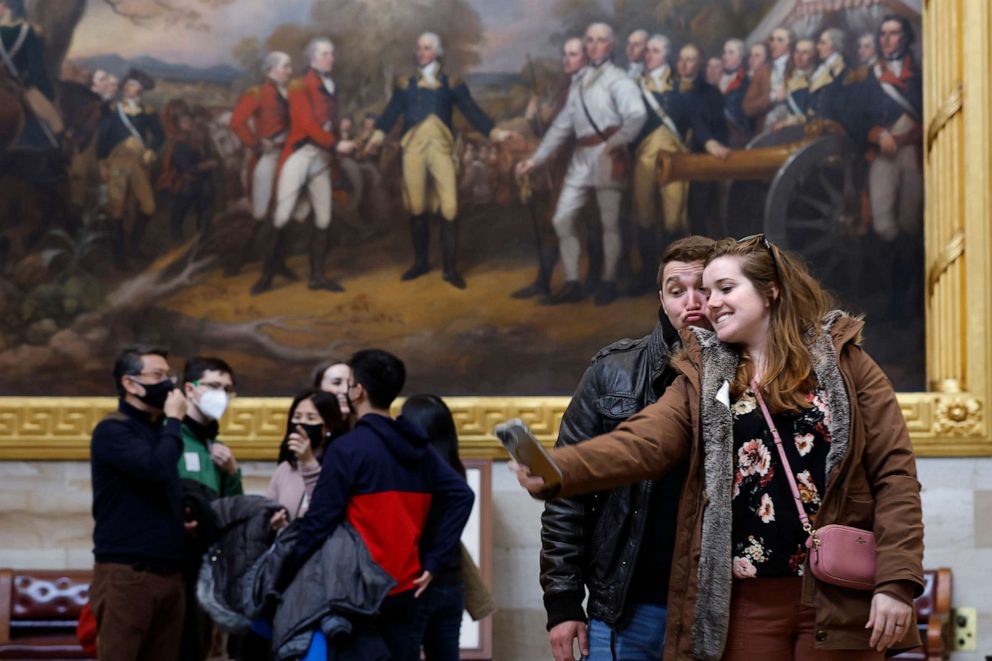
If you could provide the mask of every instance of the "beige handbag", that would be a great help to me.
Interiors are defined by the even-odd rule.
[[[480,571],[467,549],[461,543],[462,575],[464,586],[465,608],[474,621],[478,621],[494,613],[497,609],[497,605],[491,593],[485,584]]]

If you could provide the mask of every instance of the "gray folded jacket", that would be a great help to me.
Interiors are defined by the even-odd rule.
[[[317,551],[305,563],[281,596],[273,591],[284,559],[296,540],[295,526],[290,525],[245,576],[243,604],[248,617],[259,617],[274,599],[278,602],[273,622],[273,647],[277,659],[288,659],[304,655],[309,648],[313,632],[320,628],[331,642],[336,635],[351,633],[351,616],[369,617],[377,613],[384,600],[396,583],[372,558],[362,539],[349,523],[341,523]]]

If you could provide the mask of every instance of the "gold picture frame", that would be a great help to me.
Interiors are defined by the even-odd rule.
[[[918,456],[992,456],[992,436],[985,413],[992,385],[992,312],[986,284],[990,279],[992,208],[992,79],[987,75],[992,59],[992,6],[985,0],[925,0],[923,13],[925,138],[924,155],[926,198],[925,230],[926,258],[926,360],[929,391],[898,394]],[[0,397],[0,460],[79,460],[88,458],[90,431],[103,415],[116,406],[113,398]],[[456,419],[463,456],[471,458],[501,458],[506,456],[491,432],[496,422],[517,416],[527,420],[544,443],[553,443],[568,397],[446,397]],[[289,400],[284,398],[238,398],[226,418],[220,435],[242,459],[274,459]]]

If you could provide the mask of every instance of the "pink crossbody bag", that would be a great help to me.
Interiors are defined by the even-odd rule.
[[[809,537],[806,541],[808,566],[816,578],[826,583],[852,589],[871,591],[875,586],[875,538],[872,532],[857,528],[833,524],[814,529],[803,507],[799,491],[779,434],[761,394],[757,383],[752,379],[751,387],[771,432],[788,480],[800,520]]]

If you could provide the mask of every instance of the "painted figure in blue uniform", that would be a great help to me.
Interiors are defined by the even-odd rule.
[[[817,43],[817,50],[820,63],[810,78],[809,101],[806,111],[809,119],[817,118],[836,121],[840,121],[845,106],[845,81],[849,72],[844,59],[845,41],[844,31],[834,28],[828,28],[822,32]]]
[[[679,104],[683,107],[691,132],[686,137],[686,145],[692,153],[707,153],[719,159],[726,159],[730,154],[730,149],[726,146],[728,139],[728,127],[724,114],[724,100],[719,88],[706,82],[702,70],[702,53],[695,44],[686,44],[680,49],[677,63]],[[715,202],[718,196],[716,183],[711,182],[692,182],[689,187],[687,206],[690,230],[710,236],[719,236],[725,233],[720,223],[718,208]]]
[[[922,75],[910,48],[914,38],[912,26],[906,19],[893,15],[885,18],[879,28],[880,60],[872,67],[859,104],[863,140],[869,145],[869,186],[874,230],[884,241],[893,242],[902,235],[917,239],[922,225],[923,185],[921,163],[922,129]]]
[[[163,141],[164,135],[158,115],[153,108],[143,103],[142,93],[154,87],[154,81],[144,72],[132,68],[122,80],[120,100],[108,104],[98,128],[96,153],[101,178],[107,182],[108,192],[107,212],[115,224],[117,239],[115,259],[120,267],[126,264],[124,234],[125,217],[135,206],[138,210],[128,246],[133,253],[138,250],[148,221],[155,211],[155,198],[149,177],[149,168],[157,157],[156,153]]]
[[[13,147],[24,149],[51,150],[58,147],[58,136],[63,130],[62,121],[54,105],[54,90],[45,66],[43,42],[35,28],[26,21],[24,0],[0,0],[0,78],[11,80],[19,87],[25,110],[25,124]]]
[[[785,100],[786,116],[774,125],[775,128],[804,123],[810,99],[810,80],[816,56],[816,47],[813,41],[809,39],[800,39],[796,43],[792,56],[793,68],[786,82],[786,96]]]
[[[456,268],[457,238],[457,183],[452,155],[454,148],[452,117],[456,107],[474,128],[494,141],[501,141],[510,136],[509,132],[494,127],[494,123],[476,103],[462,79],[443,72],[441,65],[443,47],[440,38],[434,33],[426,32],[418,39],[416,51],[418,70],[415,74],[396,79],[389,104],[377,121],[367,149],[374,151],[381,145],[387,132],[402,118],[404,125],[401,143],[403,150],[403,190],[404,202],[411,216],[411,231],[415,258],[414,265],[402,275],[402,280],[413,280],[429,271],[429,213],[440,213],[443,266],[443,279],[458,289],[464,289],[466,285]]]

